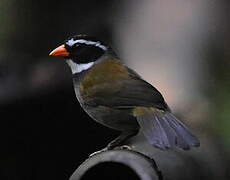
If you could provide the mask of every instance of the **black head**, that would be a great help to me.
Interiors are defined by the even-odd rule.
[[[67,39],[64,43],[64,48],[67,50],[68,54],[69,55],[64,58],[70,59],[79,64],[84,63],[93,62],[95,61],[103,55],[104,55],[108,48],[104,43],[93,37],[85,35],[77,35]]]
[[[86,63],[95,61],[99,58],[106,53],[109,48],[109,47],[99,40],[93,37],[85,35],[77,35],[67,39],[64,43],[64,44],[53,50],[50,54],[52,56],[59,56],[63,57],[67,59],[71,59],[73,61],[78,64]]]
[[[93,66],[98,59],[106,53],[111,55],[111,54],[115,56],[115,54],[110,47],[106,45],[101,41],[93,37],[85,35],[77,35],[67,39],[64,43],[52,51],[49,55],[54,56],[63,57],[68,60],[66,61],[69,66],[70,66],[73,73],[78,73],[88,69]]]

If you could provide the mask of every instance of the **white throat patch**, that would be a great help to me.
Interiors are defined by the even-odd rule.
[[[88,40],[80,39],[74,40],[73,38],[69,40],[67,41],[69,42],[66,42],[67,45],[72,46],[77,43],[80,43],[88,45],[92,45],[100,48],[106,51],[107,49],[107,47],[103,45],[99,42],[97,41],[98,42]]]
[[[70,67],[73,74],[82,72],[83,71],[88,69],[94,65],[94,62],[91,62],[82,64],[78,64],[72,61],[72,60],[68,60],[66,61],[67,63]]]

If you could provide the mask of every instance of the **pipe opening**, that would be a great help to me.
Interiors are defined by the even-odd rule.
[[[106,179],[113,180],[128,179],[137,180],[141,180],[140,178],[135,171],[126,165],[125,165],[121,163],[113,162],[102,162],[104,163],[100,163],[94,166],[87,171],[85,173],[81,178],[81,180],[87,180],[92,179],[90,180],[97,179]]]

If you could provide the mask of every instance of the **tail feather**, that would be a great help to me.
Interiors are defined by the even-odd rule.
[[[159,148],[164,149],[172,148],[176,146],[185,150],[190,149],[190,147],[196,147],[200,145],[199,141],[195,136],[191,134],[188,128],[174,116],[171,112],[154,111],[151,113],[144,114],[137,116],[136,115],[137,120],[140,125],[142,131],[149,142],[151,144]]]
[[[170,120],[166,117],[162,117],[163,122],[167,124],[167,125],[164,130],[167,132],[169,131],[173,131],[173,135],[170,135],[170,137],[172,140],[171,148],[172,147],[173,147],[177,146],[183,149],[189,149],[189,147],[185,140],[183,139],[177,131],[178,130],[174,129],[170,123]]]
[[[178,136],[180,135],[188,144],[190,146],[196,147],[200,145],[199,141],[189,130],[185,125],[181,122],[171,113],[167,113],[166,116],[169,116],[169,122],[171,123],[171,127],[174,128],[175,131],[180,132],[178,135]],[[173,121],[170,121],[171,120]]]

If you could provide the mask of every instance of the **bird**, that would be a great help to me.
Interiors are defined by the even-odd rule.
[[[121,60],[110,46],[95,37],[88,35],[74,35],[65,40],[62,44],[49,53],[50,56],[60,57],[64,59],[69,66],[72,72],[74,90],[80,105],[89,116],[98,123],[121,132],[119,136],[108,144],[103,150],[111,150],[122,146],[126,141],[140,132],[143,133],[148,143],[157,148],[164,150],[175,148],[179,148],[185,150],[200,146],[199,139],[191,133],[187,126],[183,123],[174,115],[161,94],[156,88],[146,81],[136,72],[130,68]]]

